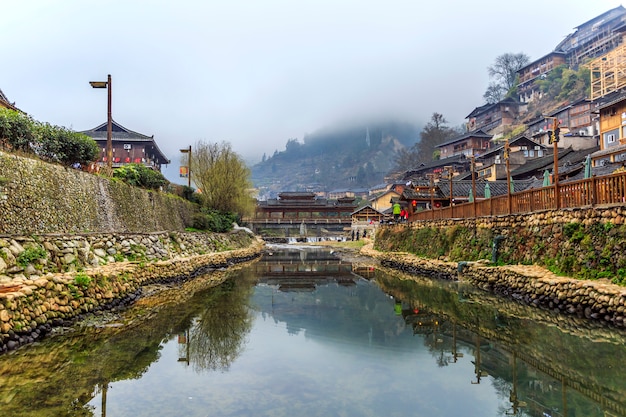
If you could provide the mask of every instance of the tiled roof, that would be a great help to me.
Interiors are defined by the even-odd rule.
[[[452,139],[442,143],[435,146],[437,148],[445,146],[464,140],[471,138],[480,138],[491,139],[493,136],[486,133],[479,129],[472,132],[467,132],[460,136],[458,136]]]
[[[454,164],[455,163],[469,163],[469,160],[462,154],[451,157],[437,160],[421,165],[410,170],[405,172],[403,178],[405,180],[410,179],[411,176],[436,168]]]
[[[456,181],[452,180],[452,188],[453,198],[467,198],[472,188],[472,180],[466,180]],[[436,183],[434,199],[443,199],[450,198],[450,182],[443,180]],[[508,184],[506,180],[500,181],[488,181],[490,190],[492,197],[507,194]],[[418,192],[411,189],[404,191],[403,198],[408,200],[417,199],[425,200],[431,197],[429,193]],[[525,190],[533,183],[534,179],[530,180],[514,180],[513,183],[514,192],[519,192]],[[487,181],[481,180],[476,180],[476,198],[484,198],[485,185]]]
[[[153,136],[148,136],[129,130],[118,123],[112,120],[112,134],[111,138],[113,142],[151,142],[157,154],[161,156],[161,163],[167,164],[172,163],[159,148]],[[79,132],[88,136],[97,141],[107,141],[107,122],[106,122],[92,129]]]

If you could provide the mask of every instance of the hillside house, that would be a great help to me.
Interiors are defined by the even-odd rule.
[[[444,159],[435,160],[425,164],[423,163],[416,167],[405,172],[402,179],[406,182],[409,181],[416,183],[420,180],[425,180],[430,175],[440,176],[444,174],[445,167],[451,166],[454,172],[460,173],[469,171],[470,163],[470,159],[465,157],[465,155],[461,154],[459,155]]]
[[[541,94],[536,81],[544,78],[548,72],[560,65],[566,64],[566,53],[554,51],[534,61],[518,70],[517,74],[519,78],[519,82],[517,86],[519,101],[524,103],[529,102],[536,98],[540,98]]]
[[[440,159],[444,159],[456,156],[463,155],[466,157],[470,157],[481,153],[490,147],[492,136],[479,129],[464,134],[438,145],[435,148],[440,150]]]
[[[606,97],[599,104],[598,102],[600,139],[599,143],[600,147],[598,151],[591,154],[592,162],[593,166],[602,166],[606,164],[619,162],[626,163],[626,93],[616,92]]]
[[[623,43],[622,35],[625,28],[626,18],[626,10],[623,6],[619,6],[599,15],[575,28],[575,32],[569,35],[555,47],[555,51],[557,51],[565,53],[568,65],[572,68],[576,68],[590,58],[594,58],[604,54],[614,49]]]
[[[479,130],[495,136],[503,133],[505,126],[511,126],[515,123],[518,116],[526,111],[526,105],[511,98],[507,98],[497,103],[484,105],[476,108],[466,117],[468,131],[473,132]]]
[[[112,133],[113,157],[112,166],[114,168],[133,163],[142,164],[155,170],[160,171],[163,164],[168,164],[171,162],[161,151],[155,141],[153,136],[148,136],[132,131],[113,121],[112,124]],[[98,162],[102,166],[107,165],[106,147],[107,145],[107,124],[106,122],[92,129],[80,132],[90,137],[96,141],[101,150]]]
[[[551,154],[550,148],[543,146],[524,136],[521,136],[514,139],[509,142],[509,170],[512,171],[532,160]],[[477,178],[490,181],[506,179],[506,161],[504,157],[505,147],[504,143],[502,143],[492,149],[476,158],[477,166]]]

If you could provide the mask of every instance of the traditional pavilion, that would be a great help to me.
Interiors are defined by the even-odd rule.
[[[344,218],[349,221],[350,217],[356,206],[354,197],[348,197],[340,198],[335,201],[322,198],[317,198],[314,192],[281,192],[278,199],[270,199],[263,201],[258,201],[255,213],[255,219],[287,219],[291,220],[312,219]]]
[[[112,166],[115,168],[132,163],[142,164],[155,170],[160,171],[163,164],[168,164],[171,162],[161,151],[155,141],[153,136],[149,136],[129,130],[113,120],[112,122],[112,143],[113,157]],[[106,122],[92,129],[80,132],[94,139],[100,148],[101,152],[97,163],[102,166],[107,165],[107,157],[106,153],[107,139],[107,124]]]

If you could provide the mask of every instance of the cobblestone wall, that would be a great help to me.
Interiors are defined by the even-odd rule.
[[[53,164],[0,152],[0,234],[84,233],[89,232],[132,232],[174,230],[184,230],[185,226],[190,224],[194,211],[194,206],[185,200],[165,193],[149,191],[130,186],[120,181],[113,181],[106,178]]]

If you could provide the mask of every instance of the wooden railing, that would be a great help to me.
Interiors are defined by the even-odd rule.
[[[330,216],[328,217],[304,217],[282,218],[246,218],[242,219],[247,223],[258,224],[300,224],[303,222],[307,224],[332,224],[351,223],[351,216]]]
[[[425,220],[459,218],[466,218],[524,213],[565,208],[571,208],[613,204],[626,204],[626,171],[614,174],[575,181],[540,188],[494,197],[473,202],[455,205],[438,209],[421,211],[412,214],[410,220]]]

